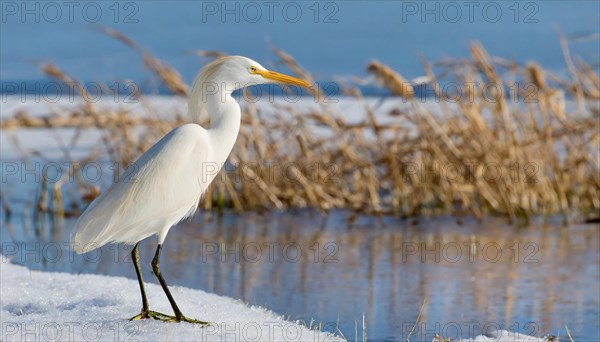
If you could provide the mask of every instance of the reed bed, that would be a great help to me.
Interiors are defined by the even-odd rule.
[[[566,40],[560,36],[569,75],[557,75],[532,62],[523,65],[488,54],[484,47],[477,43],[470,45],[470,59],[453,59],[433,63],[423,60],[424,75],[417,83],[408,81],[395,70],[375,60],[366,67],[372,81],[376,81],[397,99],[393,108],[384,114],[353,85],[344,85],[343,93],[362,107],[359,121],[346,119],[335,104],[324,102],[322,92],[312,89],[312,95],[318,104],[302,114],[295,104],[275,103],[269,110],[275,114],[266,115],[264,107],[249,102],[243,106],[242,127],[227,167],[215,180],[199,204],[202,210],[232,208],[238,211],[311,207],[326,211],[335,208],[345,208],[360,212],[402,215],[468,214],[480,217],[491,214],[507,215],[514,222],[528,221],[532,216],[561,214],[565,217],[595,217],[600,213],[600,160],[598,148],[600,141],[600,81],[596,66],[571,58]],[[109,159],[126,166],[172,128],[187,122],[187,113],[173,113],[170,119],[158,118],[149,106],[142,106],[138,114],[122,110],[101,110],[87,100],[77,111],[59,116],[36,117],[23,112],[1,121],[2,130],[70,127],[79,131],[98,130]],[[149,54],[117,31],[105,32],[140,53],[146,66],[176,95],[184,98],[189,88],[178,72]],[[78,194],[76,203],[47,206],[74,215],[99,193],[99,188],[80,181],[70,191]],[[298,76],[311,81],[315,79],[284,51],[273,50],[280,61]],[[50,198],[37,199],[40,203],[63,197],[65,182],[58,182],[45,191]],[[65,82],[75,81],[53,64],[41,67],[47,75]],[[217,57],[223,54],[213,51],[198,51],[199,56]],[[455,84],[454,93],[438,85]],[[144,94],[134,94],[141,103],[145,103]],[[91,154],[81,164],[99,157]],[[85,88],[76,92],[85,100]],[[426,101],[421,94],[425,89],[430,94]]]

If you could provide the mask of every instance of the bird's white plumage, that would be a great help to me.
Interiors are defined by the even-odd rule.
[[[210,173],[202,172],[206,165],[201,164],[212,160],[212,151],[207,130],[196,124],[186,124],[171,131],[137,160],[122,177],[96,199],[87,209],[77,222],[77,231],[73,238],[74,249],[79,252],[84,252],[111,242],[133,243],[158,233],[161,243],[169,228],[184,218],[194,213],[201,196],[212,180],[216,172],[212,167]]]
[[[92,250],[110,242],[119,242],[133,244],[153,235],[158,235],[161,245],[170,227],[194,213],[201,197],[221,168],[232,149],[239,132],[241,113],[239,105],[231,95],[233,91],[254,84],[273,83],[277,82],[308,86],[306,82],[289,76],[269,71],[253,60],[240,56],[231,56],[218,59],[203,68],[194,81],[188,101],[188,110],[193,122],[174,129],[141,156],[119,180],[92,202],[76,222],[74,235],[72,241],[74,250],[80,253]],[[210,115],[211,127],[207,130],[198,124],[199,118],[206,114]]]

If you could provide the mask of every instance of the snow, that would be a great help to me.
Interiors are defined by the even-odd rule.
[[[309,329],[302,325],[287,320],[261,307],[249,306],[238,300],[183,287],[169,287],[182,311],[187,317],[210,321],[211,325],[203,328],[189,323],[167,323],[155,320],[130,321],[127,319],[139,313],[141,304],[137,280],[120,277],[111,277],[99,275],[79,275],[33,271],[21,266],[12,264],[3,256],[0,265],[0,318],[2,329],[1,341],[29,340],[42,341],[52,340],[67,341],[80,340],[103,341],[294,341],[340,341],[340,338],[328,333]],[[159,285],[147,282],[146,289],[151,310],[172,314],[168,301]]]
[[[466,342],[472,341],[475,342],[546,342],[551,338],[538,338],[523,334],[510,332],[505,330],[496,330],[490,332],[488,336],[480,335],[473,339],[463,340],[461,341]]]
[[[38,151],[46,158],[52,160],[64,158],[64,154],[59,147],[59,141],[66,143],[70,142],[76,134],[81,133],[74,150],[69,152],[71,157],[77,159],[82,159],[88,156],[93,149],[103,145],[101,141],[101,136],[95,128],[84,129],[80,132],[73,128],[42,128],[34,129],[21,127],[3,131],[0,137],[0,154],[4,160],[18,160],[24,155],[28,155],[32,150]],[[116,102],[112,99],[103,98],[93,104],[99,112],[122,110],[135,117],[155,117],[171,121],[177,114],[187,118],[187,100],[181,97],[157,95],[149,95],[142,100],[131,102]],[[0,119],[5,120],[20,112],[26,113],[28,117],[66,116],[81,109],[84,103],[80,98],[72,98],[62,97],[54,102],[44,101],[44,97],[37,101],[14,95],[3,95],[2,110],[0,110]],[[365,105],[376,113],[380,124],[398,121],[398,117],[387,115],[392,109],[405,106],[402,99],[396,98],[390,98],[384,101],[377,98],[370,98],[362,102],[350,97],[333,98],[332,103],[327,104],[328,108],[349,123],[358,123],[365,119]],[[268,116],[277,113],[286,112],[288,107],[301,114],[319,109],[320,105],[311,97],[303,97],[293,101],[280,97],[268,98],[264,99],[255,103],[263,115]]]

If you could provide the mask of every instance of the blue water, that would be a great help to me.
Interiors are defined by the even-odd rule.
[[[407,77],[423,75],[420,54],[432,61],[448,57],[468,56],[468,43],[474,40],[481,41],[491,54],[523,62],[536,59],[543,67],[563,72],[565,68],[556,32],[559,28],[568,37],[575,38],[598,34],[600,22],[600,1],[488,1],[477,3],[465,1],[447,2],[377,1],[315,2],[311,1],[281,2],[200,2],[190,1],[74,2],[73,6],[60,2],[25,2],[3,1],[1,5],[0,56],[1,81],[44,80],[35,63],[51,61],[80,80],[110,82],[125,79],[141,82],[151,82],[151,73],[143,68],[140,56],[119,42],[100,33],[99,28],[104,25],[117,29],[131,38],[141,46],[178,69],[188,83],[206,59],[189,53],[198,50],[218,50],[231,54],[246,55],[259,61],[266,66],[285,70],[269,48],[275,46],[288,52],[319,79],[331,80],[339,76],[364,76],[367,63],[375,58],[391,66]],[[597,35],[595,40],[575,39],[571,44],[572,50],[586,61],[597,61],[600,45]]]
[[[575,341],[598,341],[600,337],[599,283],[600,271],[600,230],[598,225],[573,225],[566,227],[551,222],[523,228],[512,227],[502,219],[487,217],[482,223],[469,218],[414,218],[407,220],[391,217],[356,216],[346,211],[334,211],[326,215],[308,211],[276,211],[263,214],[254,213],[215,215],[200,214],[173,227],[165,241],[161,269],[169,284],[200,289],[240,299],[249,304],[264,306],[293,320],[322,322],[324,331],[341,331],[350,341],[361,340],[363,313],[368,341],[405,341],[412,331],[411,341],[431,341],[436,333],[454,341],[501,328],[537,336],[549,334],[560,336],[563,342],[568,327]],[[15,214],[8,219],[0,212],[2,242],[0,252],[14,262],[38,270],[76,273],[95,273],[136,278],[129,255],[131,246],[109,245],[86,255],[77,255],[67,248],[74,217],[63,219],[39,215],[33,226],[27,215]],[[156,283],[150,265],[156,244],[156,238],[144,240],[140,249],[144,280]],[[137,289],[132,288],[129,295],[138,296]],[[420,310],[420,321],[412,332]]]

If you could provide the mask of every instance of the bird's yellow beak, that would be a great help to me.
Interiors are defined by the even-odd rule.
[[[301,79],[280,73],[272,71],[268,71],[257,70],[256,73],[268,79],[281,83],[299,86],[308,88],[310,85],[309,83]]]

